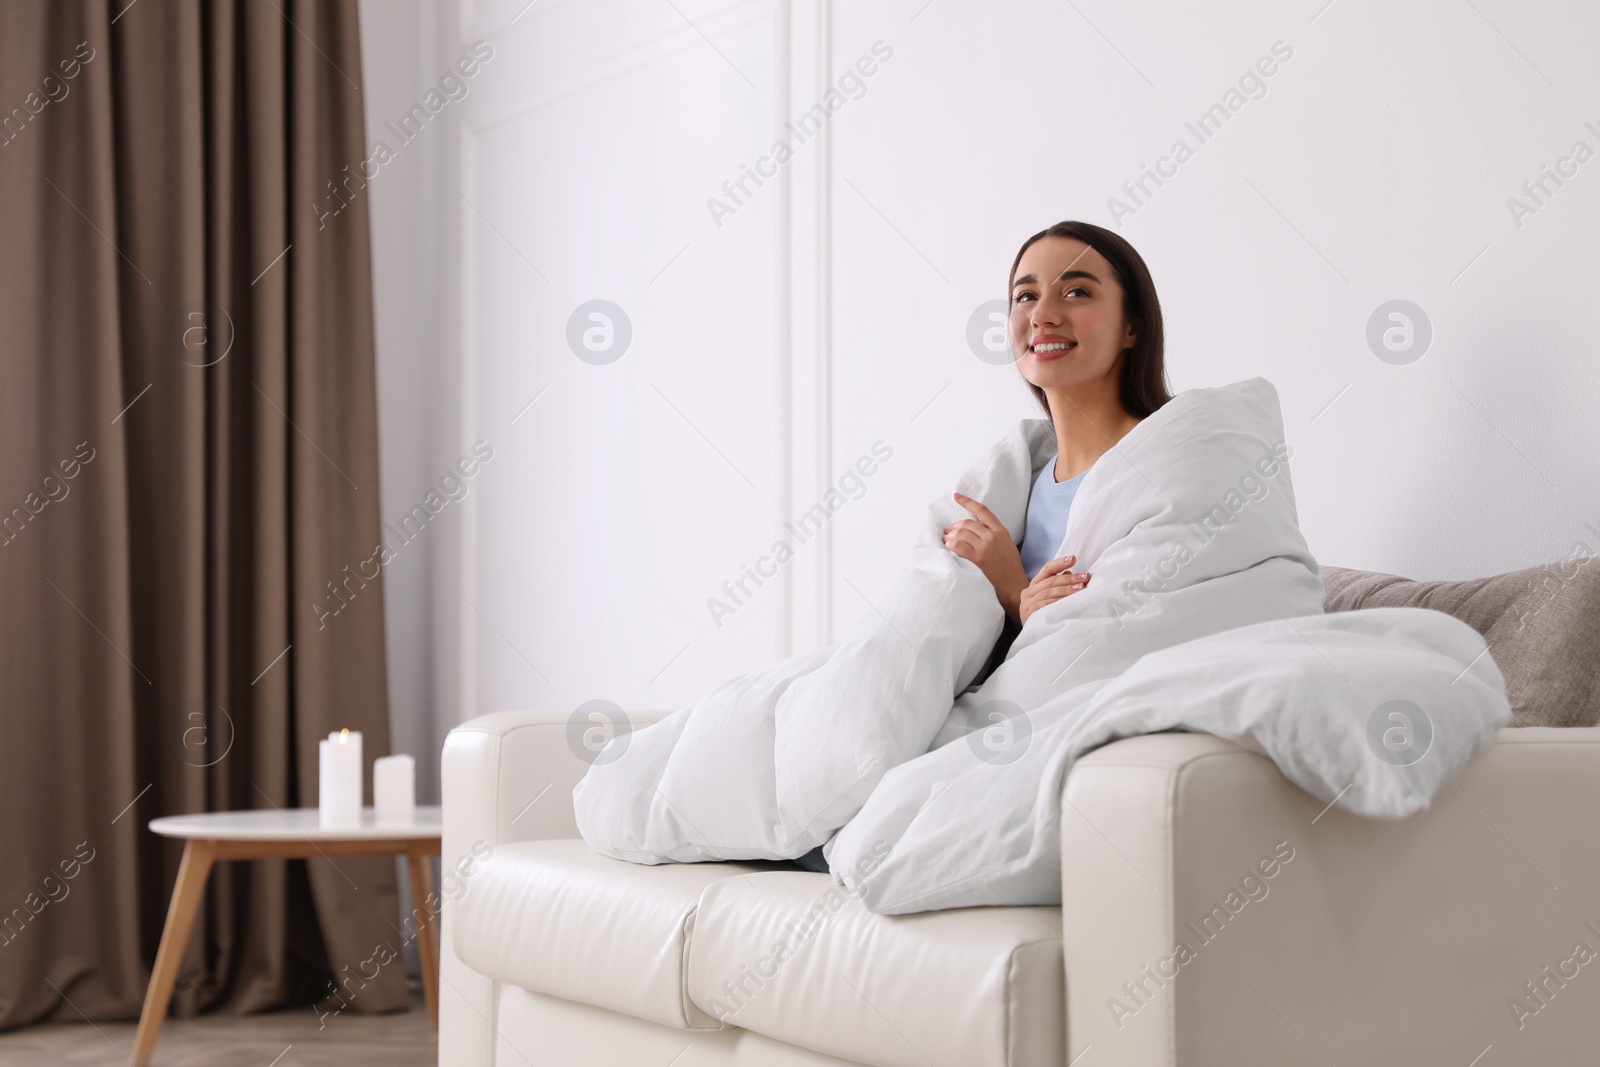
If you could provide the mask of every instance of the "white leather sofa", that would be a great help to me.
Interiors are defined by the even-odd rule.
[[[587,767],[569,745],[566,713],[501,712],[452,730],[443,754],[444,888],[440,1063],[446,1067],[799,1065],[1189,1067],[1592,1065],[1600,1061],[1600,781],[1600,728],[1509,728],[1418,818],[1383,824],[1330,808],[1290,784],[1267,757],[1206,734],[1165,733],[1120,740],[1080,759],[1066,782],[1062,907],[978,908],[890,918],[867,912],[826,876],[774,864],[634,865],[597,856],[577,838],[569,793]]]

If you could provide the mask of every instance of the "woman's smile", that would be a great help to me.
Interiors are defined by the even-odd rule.
[[[1054,334],[1042,334],[1034,339],[1029,346],[1029,351],[1037,361],[1046,361],[1060,358],[1077,347],[1077,341]]]

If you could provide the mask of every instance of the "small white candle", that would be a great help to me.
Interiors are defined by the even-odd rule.
[[[374,785],[373,790],[376,820],[381,823],[409,823],[414,820],[415,800],[415,761],[411,755],[399,754],[377,759],[374,764]]]
[[[363,773],[362,752],[362,734],[358,731],[341,730],[330,734],[328,739],[319,741],[319,824],[323,826],[359,826],[361,818]]]

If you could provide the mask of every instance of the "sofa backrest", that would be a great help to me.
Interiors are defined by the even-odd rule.
[[[1417,581],[1383,573],[1335,567],[1319,567],[1325,590],[1325,610],[1329,612],[1381,607],[1420,607],[1446,612],[1474,627],[1485,639],[1490,652],[1504,676],[1514,715],[1511,726],[1600,726],[1600,565],[1592,565],[1593,556],[1576,556],[1569,560],[1478,579],[1455,581]]]

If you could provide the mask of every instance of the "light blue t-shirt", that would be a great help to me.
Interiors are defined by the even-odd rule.
[[[1063,538],[1072,501],[1087,471],[1064,482],[1056,483],[1054,473],[1059,453],[1049,460],[1037,474],[1028,500],[1024,538],[1019,549],[1026,576],[1031,580],[1046,563],[1055,557]]]

